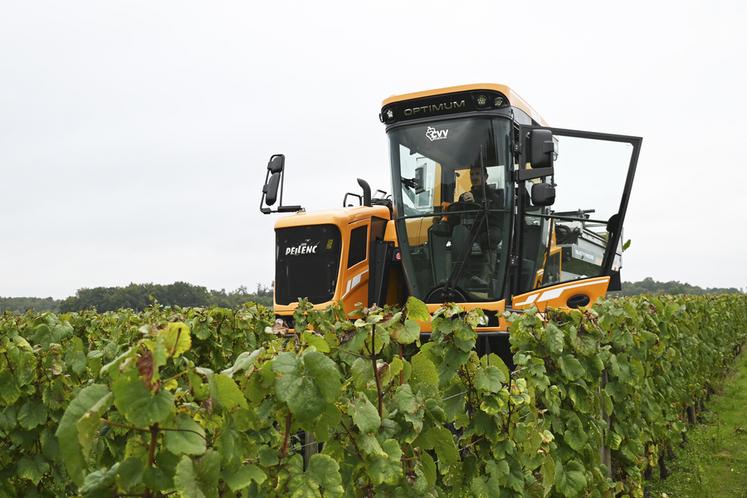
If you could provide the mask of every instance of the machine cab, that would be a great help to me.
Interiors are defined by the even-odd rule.
[[[509,251],[514,190],[510,144],[511,120],[485,115],[432,121],[395,128],[389,131],[390,138],[397,234],[405,270],[412,294],[428,302],[461,301],[496,301],[503,296]]]
[[[622,228],[641,138],[550,128],[526,102],[504,85],[480,84],[402,95],[385,100],[380,116],[389,137],[396,232],[408,293],[434,305],[448,301],[502,312],[507,301],[515,308],[531,305],[573,306],[587,304],[605,293],[611,281],[619,286],[622,246]]]

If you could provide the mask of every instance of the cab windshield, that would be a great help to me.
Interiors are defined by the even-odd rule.
[[[511,122],[505,118],[485,116],[444,120],[393,128],[389,131],[397,232],[404,270],[407,275],[411,294],[427,302],[462,301],[493,301],[502,297],[509,244],[512,191],[510,142]]]

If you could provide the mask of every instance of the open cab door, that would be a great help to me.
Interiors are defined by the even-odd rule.
[[[556,128],[521,127],[523,157],[518,171],[520,204],[515,227],[518,246],[515,251],[518,269],[513,278],[511,308],[518,309],[536,306],[541,310],[551,307],[578,307],[587,305],[604,296],[608,290],[621,290],[620,272],[624,245],[623,226],[642,141],[639,137],[580,131]],[[550,168],[533,168],[529,163],[537,148],[530,143],[533,136],[541,136],[550,157]],[[533,172],[545,171],[544,176]]]

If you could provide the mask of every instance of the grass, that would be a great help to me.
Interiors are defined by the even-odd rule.
[[[676,448],[676,459],[666,462],[672,472],[668,479],[651,481],[650,498],[668,498],[691,497],[716,498],[747,497],[747,351],[736,358],[734,371],[724,379],[721,389],[706,405],[706,410],[701,413],[701,423],[688,428],[688,440],[684,448]]]

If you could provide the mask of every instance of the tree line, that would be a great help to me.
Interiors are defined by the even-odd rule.
[[[683,294],[694,295],[717,294],[727,294],[744,293],[743,289],[733,288],[708,287],[704,288],[686,283],[676,281],[660,282],[648,277],[643,280],[636,282],[623,282],[622,289],[618,294],[625,296],[645,294],[661,294],[678,295]]]
[[[0,313],[5,311],[22,312],[31,309],[39,312],[43,311],[62,312],[81,311],[85,309],[95,309],[100,312],[111,311],[127,308],[141,311],[155,302],[166,306],[199,307],[217,306],[229,308],[237,308],[248,302],[255,302],[272,307],[273,297],[273,288],[257,284],[256,291],[250,292],[244,285],[233,291],[217,290],[209,290],[205,287],[182,282],[175,282],[171,284],[138,284],[132,283],[123,287],[100,287],[79,289],[75,295],[62,299],[27,297],[0,297]]]
[[[257,284],[255,292],[250,292],[243,286],[233,291],[213,290],[183,282],[176,282],[172,284],[131,284],[124,287],[100,287],[79,289],[74,296],[59,300],[48,297],[44,298],[32,297],[0,297],[0,313],[5,311],[22,312],[31,309],[38,311],[68,312],[95,308],[98,312],[111,311],[126,308],[141,311],[154,302],[167,306],[200,307],[217,306],[229,308],[236,308],[247,302],[255,302],[272,307],[273,299],[273,288]],[[612,295],[665,294],[693,294],[697,295],[710,294],[739,293],[744,291],[736,288],[704,288],[676,281],[660,282],[648,277],[639,282],[623,282],[623,290]]]

